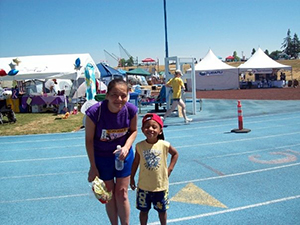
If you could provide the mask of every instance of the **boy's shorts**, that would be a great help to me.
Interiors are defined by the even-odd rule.
[[[127,156],[124,161],[124,166],[123,170],[119,171],[115,169],[115,157],[100,157],[95,155],[95,162],[100,175],[100,179],[105,181],[114,179],[115,177],[118,178],[126,177],[130,175],[131,173],[131,169],[134,158],[134,154],[132,148],[132,146],[129,151]]]
[[[168,190],[167,190],[156,192],[145,191],[139,188],[137,189],[136,202],[136,208],[142,211],[149,211],[151,208],[151,203],[153,203],[154,207],[154,209],[158,211],[159,212],[165,212],[169,207],[169,203]]]

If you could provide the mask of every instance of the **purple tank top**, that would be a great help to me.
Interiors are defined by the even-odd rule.
[[[128,138],[131,119],[135,116],[138,110],[136,106],[131,103],[127,102],[125,106],[117,113],[113,113],[109,111],[108,106],[108,101],[104,100],[102,103],[98,103],[92,106],[86,111],[86,115],[95,123],[96,127],[94,138],[94,147],[95,155],[106,157],[113,157],[113,151],[116,150],[117,145],[123,146]]]

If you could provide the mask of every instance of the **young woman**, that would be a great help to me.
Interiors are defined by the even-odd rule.
[[[113,191],[113,197],[106,205],[106,211],[112,225],[118,224],[118,216],[122,225],[129,224],[130,207],[128,197],[128,187],[130,179],[131,169],[134,155],[132,146],[137,134],[137,107],[131,103],[127,102],[129,89],[126,82],[121,79],[114,79],[109,83],[106,98],[103,102],[91,106],[86,112],[86,134],[85,138],[86,142],[86,149],[90,164],[90,168],[87,181],[91,182],[97,176],[105,182],[108,191]],[[124,161],[124,166],[123,170],[119,171],[115,169],[115,155],[118,144],[121,146],[121,152],[119,158]]]

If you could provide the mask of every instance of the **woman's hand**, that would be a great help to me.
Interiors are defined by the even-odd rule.
[[[120,148],[122,149],[117,149],[112,153],[115,154],[120,151],[119,159],[122,160],[124,160],[126,158],[129,151],[129,149],[126,149],[123,145],[123,147]]]
[[[90,169],[88,175],[88,181],[91,182],[95,179],[96,176],[98,176],[100,180],[100,176],[97,168],[95,167],[90,167]]]

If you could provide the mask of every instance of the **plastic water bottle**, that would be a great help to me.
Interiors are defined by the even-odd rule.
[[[118,144],[117,149],[118,150],[115,154],[115,166],[116,170],[120,170],[119,171],[123,170],[124,166],[124,161],[119,159],[119,156],[121,152],[121,146],[119,145]]]

